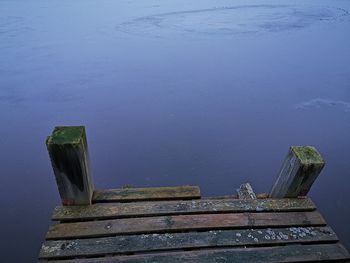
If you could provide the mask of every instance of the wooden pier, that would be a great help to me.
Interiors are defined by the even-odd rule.
[[[324,161],[315,148],[307,146],[291,147],[270,194],[256,195],[249,184],[244,184],[239,187],[236,194],[218,197],[202,197],[198,186],[189,186],[146,188],[126,188],[106,190],[95,190],[92,182],[85,131],[84,127],[57,127],[47,141],[48,148],[62,201],[62,206],[57,206],[54,210],[52,218],[55,222],[49,229],[39,255],[39,262],[81,263],[90,262],[123,262],[134,263],[165,262],[173,263],[184,262],[329,262],[350,261],[350,254],[340,243],[335,233],[327,224],[312,201],[306,195],[324,166]]]

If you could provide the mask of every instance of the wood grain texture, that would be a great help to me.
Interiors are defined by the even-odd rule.
[[[245,183],[241,185],[239,189],[237,189],[237,191],[239,199],[257,199],[256,195],[253,190],[251,185],[249,184],[251,183]]]
[[[95,258],[80,259],[56,261],[50,261],[50,262],[73,263],[94,263],[98,262],[105,263],[119,262],[132,263],[158,263],[162,262],[171,263],[189,262],[194,263],[204,263],[223,262],[238,263],[245,262],[260,263],[267,262],[271,263],[312,262],[320,262],[324,261],[329,262],[336,262],[349,260],[349,254],[343,246],[338,243],[334,244],[324,244],[296,245],[269,247],[238,248],[211,250],[206,250],[179,252],[173,252],[157,254],[152,254]]]
[[[274,198],[285,198],[287,197],[292,198],[300,196],[305,196],[309,191],[312,185],[319,174],[324,167],[325,163],[318,151],[314,147],[310,146],[292,146],[289,151],[284,161],[277,178],[271,190],[270,196]]]
[[[195,230],[231,229],[255,227],[276,227],[299,226],[317,226],[326,225],[323,218],[317,211],[311,212],[291,212],[267,213],[263,212],[259,213],[241,213],[219,214],[184,215],[134,218],[106,220],[56,224],[51,226],[47,234],[47,239],[59,239],[107,236],[125,234],[140,234],[160,232],[177,232]]]
[[[310,211],[315,210],[315,206],[311,200],[307,198],[301,198],[299,199],[261,199],[251,200],[229,199],[209,199],[186,201],[172,201],[150,202],[117,203],[95,204],[88,206],[60,206],[55,208],[52,216],[53,220],[68,221],[117,218],[141,216],[153,216],[166,215],[189,214],[214,213],[222,212],[223,213],[237,212],[288,211]]]
[[[104,255],[147,252],[165,250],[184,249],[237,246],[257,246],[280,245],[296,243],[303,243],[336,242],[338,239],[334,232],[328,227],[293,227],[289,228],[246,229],[228,230],[221,230],[201,232],[177,233],[149,234],[120,236],[85,239],[46,241],[42,246],[39,258],[60,258],[88,256],[99,256]]]
[[[129,188],[119,189],[99,190],[95,190],[93,197],[93,202],[125,202],[136,201],[159,200],[178,200],[193,199],[197,199],[201,197],[200,190],[199,186],[178,186],[174,187],[166,187],[144,188]]]

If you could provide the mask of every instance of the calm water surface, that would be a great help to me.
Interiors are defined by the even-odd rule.
[[[120,187],[126,184],[138,186],[158,186],[191,184],[200,185],[204,195],[220,195],[234,193],[239,184],[250,181],[257,192],[268,192],[290,145],[315,145],[327,161],[327,165],[313,187],[310,195],[343,242],[350,249],[349,210],[350,164],[350,0],[297,1],[159,0],[121,0],[29,1],[0,1],[0,131],[1,259],[5,262],[34,262],[46,232],[53,207],[60,202],[44,141],[55,125],[85,125],[87,129],[95,183],[98,188]]]

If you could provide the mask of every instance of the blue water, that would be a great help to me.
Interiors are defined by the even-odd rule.
[[[192,184],[200,186],[204,195],[232,194],[240,184],[249,181],[257,192],[269,192],[271,186],[290,145],[315,145],[328,163],[309,194],[345,245],[350,249],[350,214],[348,193],[350,184],[350,0],[297,1],[159,0],[98,0],[6,1],[0,0],[0,148],[1,260],[5,262],[34,262],[49,225],[52,209],[60,200],[44,142],[55,125],[86,125],[95,182],[97,188],[121,187],[126,184],[137,186],[158,186]]]

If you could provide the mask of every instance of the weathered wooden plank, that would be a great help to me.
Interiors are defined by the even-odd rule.
[[[290,228],[246,229],[230,230],[220,230],[204,232],[174,233],[132,235],[85,239],[64,240],[46,241],[42,246],[39,258],[61,258],[85,256],[97,256],[115,254],[135,253],[165,250],[184,249],[237,246],[278,245],[293,243],[305,243],[334,242],[338,241],[336,234],[328,227],[292,227]]]
[[[292,146],[289,151],[287,156],[278,175],[277,179],[272,188],[270,195],[271,197],[278,198],[305,196],[309,191],[313,183],[323,168],[325,163],[318,151],[314,147],[308,146]]]
[[[133,216],[146,216],[165,215],[188,214],[212,213],[223,212],[245,212],[254,211],[258,212],[265,211],[310,211],[317,208],[309,198],[301,198],[297,199],[263,199],[251,200],[229,199],[210,199],[186,201],[139,202],[131,203],[112,203],[94,204],[90,206],[62,206],[56,207],[53,213],[53,219],[63,221],[68,220],[73,221],[99,219],[120,218]]]
[[[167,187],[145,188],[129,188],[119,189],[99,190],[95,190],[93,197],[93,202],[124,202],[131,201],[154,200],[178,200],[193,199],[197,199],[201,197],[200,190],[199,186],[179,186],[175,187]]]
[[[250,184],[249,183],[245,183],[241,185],[239,189],[237,189],[237,191],[239,199],[257,199],[256,195],[253,190]]]
[[[253,213],[208,214],[149,217],[134,218],[107,220],[81,222],[73,223],[62,223],[51,226],[47,234],[47,239],[59,239],[106,236],[121,234],[146,233],[163,232],[177,232],[195,230],[207,230],[237,228],[260,227],[276,227],[299,226],[320,226],[326,224],[323,218],[316,210],[312,212],[305,212]]]
[[[329,262],[338,262],[341,260],[349,260],[349,254],[341,244],[337,243],[335,244],[321,244],[299,245],[295,245],[268,247],[237,248],[223,249],[214,249],[180,252],[175,252],[152,254],[145,254],[126,256],[122,256],[98,258],[92,258],[56,261],[63,263],[94,263],[99,262],[104,263],[109,262],[146,263],[157,262],[178,263],[186,262],[197,263],[227,262],[234,263],[248,262],[257,263],[268,262],[273,263],[277,262],[281,263],[300,262],[320,262],[324,261]]]
[[[70,127],[55,127],[52,135],[47,138],[46,143],[55,175],[59,191],[63,205],[84,205],[91,204],[91,200],[93,192],[93,182],[92,182],[87,143],[85,129],[83,126],[72,126]]]

